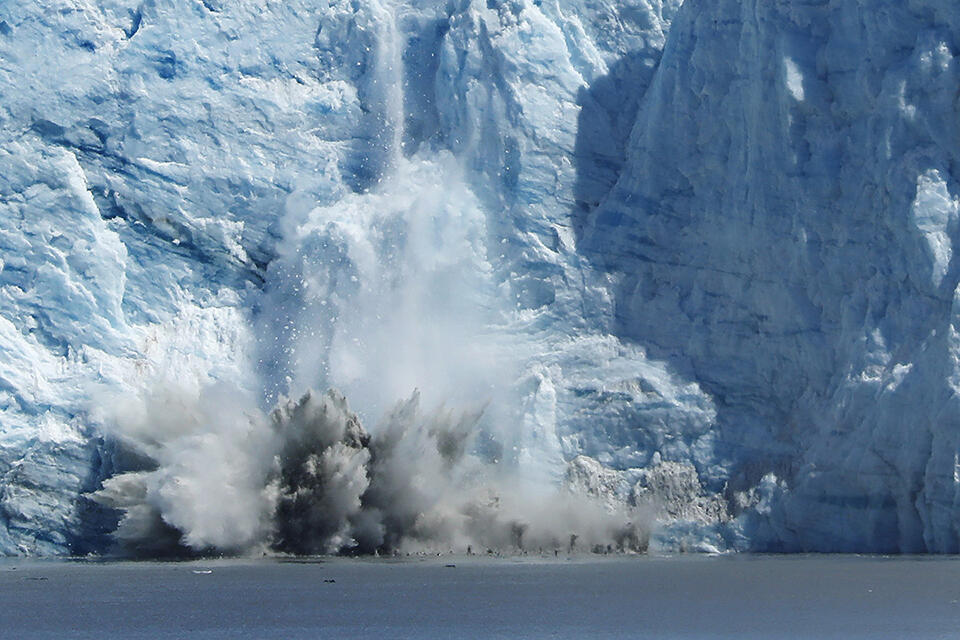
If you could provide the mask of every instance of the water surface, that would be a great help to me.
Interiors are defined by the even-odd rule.
[[[734,557],[639,557],[554,559],[470,557],[391,560],[330,559],[321,561],[235,560],[179,563],[0,560],[0,637],[69,638],[583,638],[960,638],[960,562],[951,558],[895,558],[840,556],[738,556]]]

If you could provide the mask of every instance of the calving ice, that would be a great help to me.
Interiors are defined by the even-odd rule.
[[[306,394],[297,401],[285,400],[268,418],[250,410],[242,414],[223,407],[210,411],[212,401],[243,402],[214,388],[191,398],[187,389],[144,398],[116,422],[125,430],[116,435],[126,456],[140,460],[140,468],[108,477],[90,499],[121,512],[111,552],[142,557],[179,557],[215,553],[287,553],[313,555],[335,553],[426,553],[477,550],[552,552],[615,548],[625,553],[646,550],[651,522],[649,509],[610,506],[582,493],[524,479],[511,467],[472,452],[480,414],[453,415],[448,412],[425,413],[416,394],[390,411],[371,437],[340,393]]]
[[[953,297],[960,277],[951,252],[957,229],[955,54],[960,10],[942,0],[825,5],[733,0],[528,1],[203,3],[68,2],[56,13],[43,2],[0,7],[0,255],[0,550],[4,554],[256,552],[326,553],[419,550],[595,548],[737,550],[960,551],[955,511],[957,345]]]

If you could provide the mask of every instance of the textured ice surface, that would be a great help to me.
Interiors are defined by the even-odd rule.
[[[616,275],[616,335],[646,344],[649,354],[696,380],[715,402],[717,454],[730,461],[727,493],[747,490],[772,473],[774,496],[756,529],[748,531],[755,545],[791,549],[957,551],[957,341],[955,297],[959,278],[951,247],[956,233],[956,41],[960,10],[946,2],[833,4],[720,1],[687,4],[675,21],[658,72],[643,101],[627,152],[628,163],[610,197],[586,217],[580,250]]]
[[[47,0],[0,6],[0,553],[47,553],[101,550],[118,516],[82,497],[115,472],[138,470],[114,445],[123,420],[116,401],[170,385],[198,389],[225,384],[255,412],[310,388],[339,387],[372,431],[389,408],[419,388],[424,405],[482,412],[489,456],[533,482],[570,484],[606,500],[648,505],[663,519],[656,543],[668,547],[910,551],[958,551],[958,339],[954,301],[960,274],[952,254],[958,227],[956,89],[960,10],[945,0],[820,3],[749,0],[587,0],[284,2]],[[164,470],[173,486],[202,467]],[[182,503],[163,517],[172,527],[181,522]],[[213,400],[196,415],[222,416]]]

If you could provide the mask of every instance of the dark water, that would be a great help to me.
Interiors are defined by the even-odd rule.
[[[321,562],[229,561],[178,563],[124,563],[0,560],[0,638],[10,638],[761,638],[960,638],[960,561],[942,558],[924,559],[837,556],[710,557],[526,560],[471,558],[416,560],[330,560]]]

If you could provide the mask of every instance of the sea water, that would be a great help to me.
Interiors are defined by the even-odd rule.
[[[39,561],[12,559],[0,560],[0,638],[570,638],[960,638],[960,563],[954,558],[812,556],[499,558],[451,556],[401,559],[227,560],[175,562]]]

